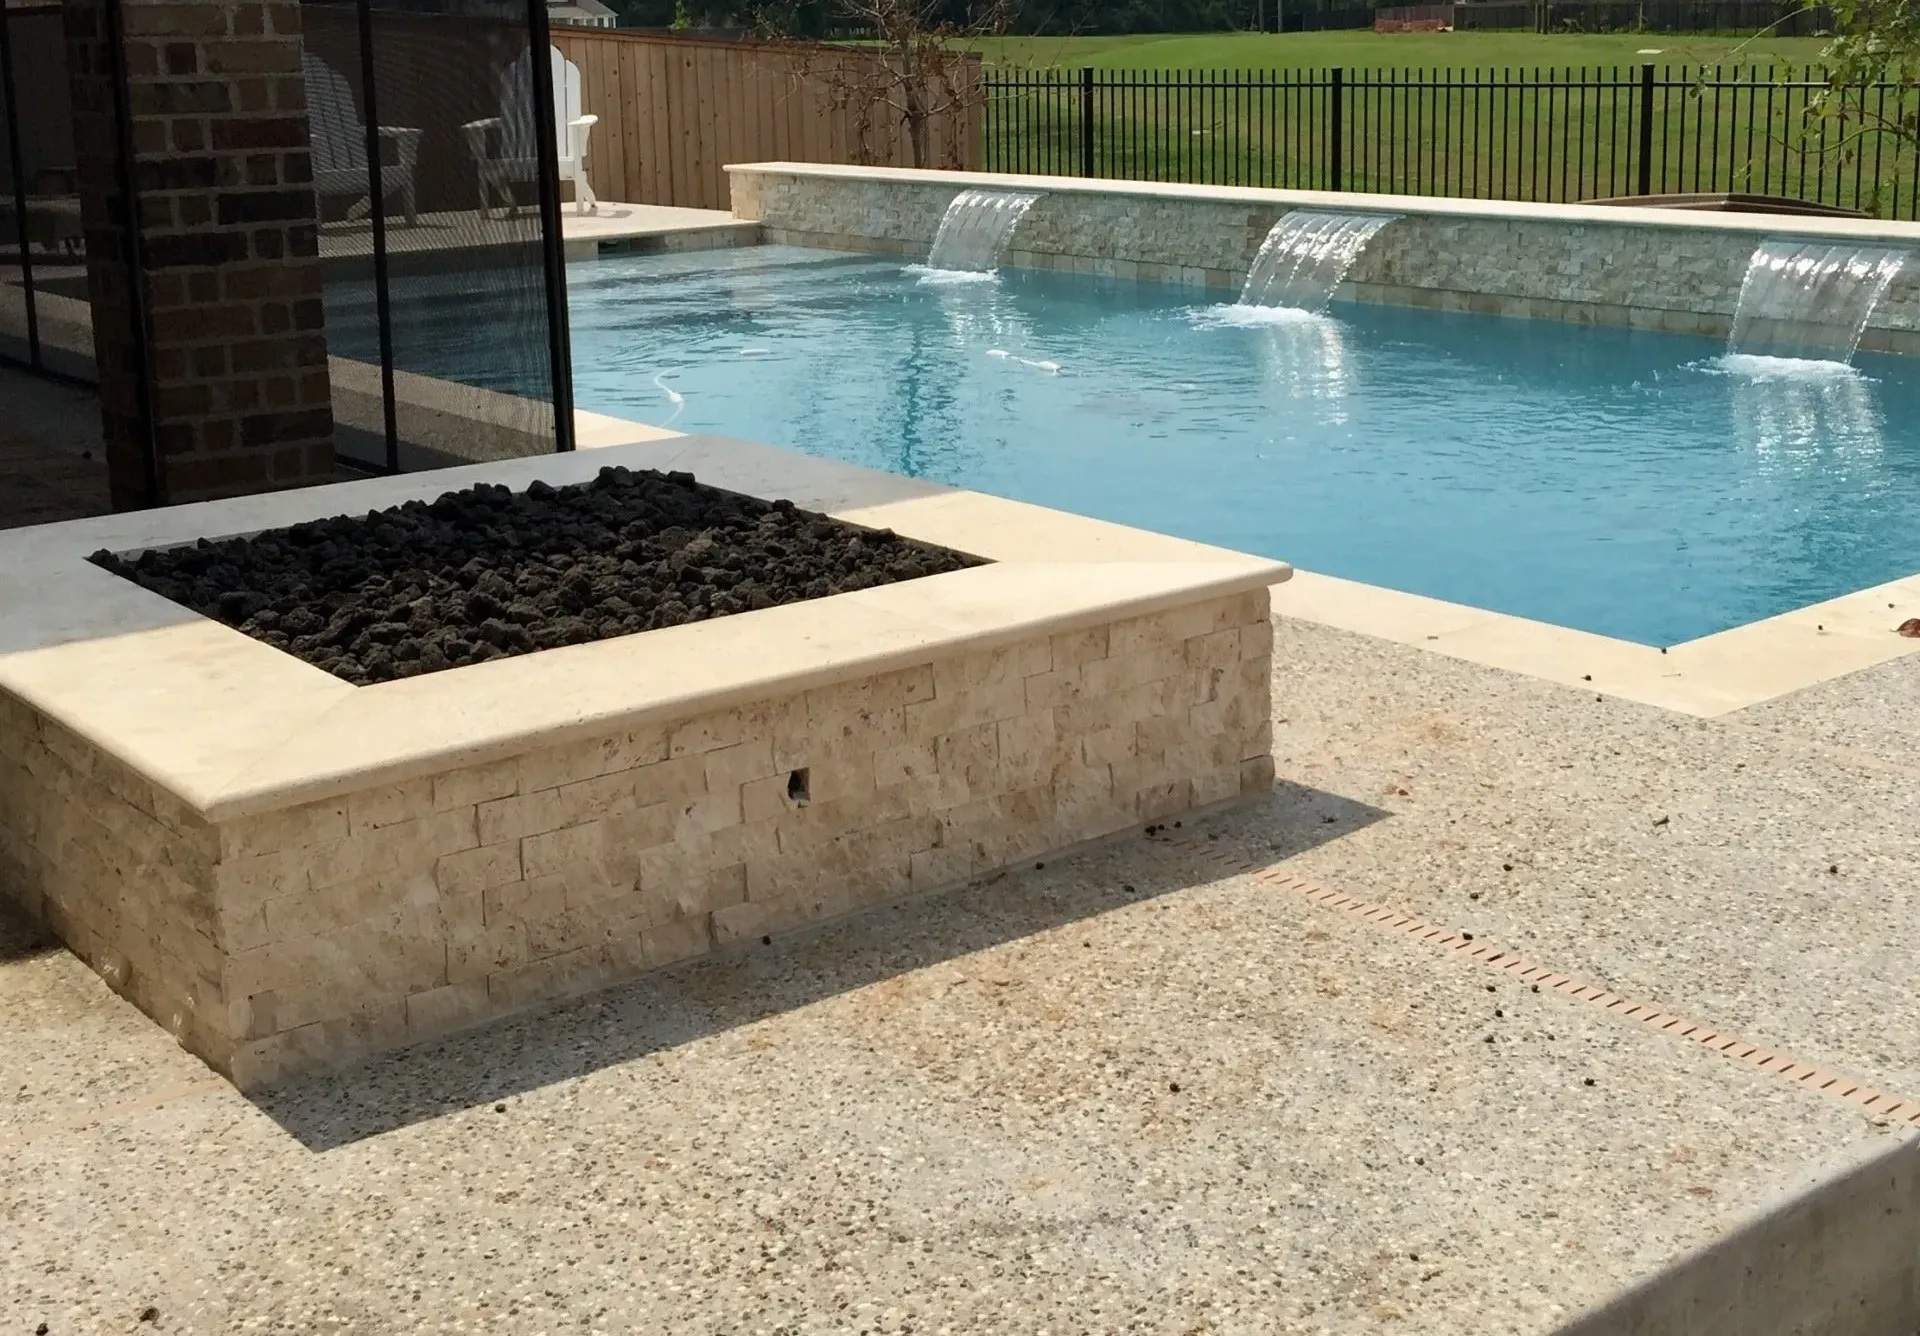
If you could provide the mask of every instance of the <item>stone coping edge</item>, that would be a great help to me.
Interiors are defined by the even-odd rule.
[[[1067,631],[1280,583],[1292,574],[1284,563],[726,438],[688,436],[39,526],[0,535],[0,689],[61,724],[211,821],[224,821],[621,730],[650,720],[687,716],[1059,631]],[[704,483],[754,496],[787,497],[806,508],[988,558],[994,565],[360,688],[87,563],[86,556],[249,532],[432,497],[475,482],[568,484],[589,479],[603,466],[690,470]]]
[[[1920,243],[1920,222],[1892,222],[1874,219],[1831,219],[1804,215],[1728,214],[1615,205],[1514,202],[1426,196],[1199,185],[1084,177],[944,171],[789,162],[766,162],[725,165],[726,173],[883,181],[923,185],[950,185],[955,188],[1029,190],[1057,194],[1109,195],[1332,209],[1350,212],[1378,211],[1412,215],[1515,221],[1548,221],[1776,237]]]
[[[1920,612],[1920,575],[1896,580],[1663,649],[1471,606],[1299,570],[1285,588],[1273,592],[1273,613],[1411,646],[1477,664],[1703,718],[1717,717],[1920,651],[1920,640],[1897,636],[1894,627]]]

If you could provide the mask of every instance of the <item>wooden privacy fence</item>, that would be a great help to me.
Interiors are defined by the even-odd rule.
[[[893,92],[882,54],[871,49],[672,37],[593,30],[555,30],[552,41],[582,71],[582,112],[599,115],[589,151],[589,176],[595,193],[604,200],[723,209],[729,206],[726,164],[779,160],[913,166],[910,143],[898,113],[883,103]],[[930,123],[928,167],[979,168],[982,137],[978,63],[964,64],[966,86],[956,98],[936,88],[935,101],[958,104]]]

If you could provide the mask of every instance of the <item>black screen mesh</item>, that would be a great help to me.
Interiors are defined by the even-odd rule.
[[[554,112],[531,60],[544,41],[544,9],[464,1],[425,11],[418,5],[305,3],[305,68],[340,455],[361,465],[411,468],[549,452],[570,442],[554,400],[566,401],[563,285],[552,173]],[[374,199],[366,129],[372,105],[382,198]],[[383,376],[383,327],[392,375]]]
[[[56,4],[0,9],[0,203],[0,357],[40,369],[88,378],[93,374],[85,260],[62,15]]]

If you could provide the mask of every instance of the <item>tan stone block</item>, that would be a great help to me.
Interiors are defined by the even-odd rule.
[[[483,893],[483,920],[488,929],[505,922],[522,922],[561,912],[566,908],[571,888],[580,881],[579,875],[547,874],[535,878],[488,888]]]
[[[331,934],[369,918],[394,916],[410,906],[422,906],[438,899],[438,891],[430,870],[406,874],[380,874],[333,883],[266,903],[265,910],[269,941],[285,941]]]
[[[608,817],[634,808],[636,800],[636,783],[633,771],[621,771],[596,777],[567,783],[557,790],[564,824],[570,826]]]
[[[841,802],[850,804],[873,792],[876,786],[873,749],[858,740],[839,745],[813,757],[805,767],[807,791],[811,805]]]
[[[311,884],[309,866],[306,858],[298,849],[223,860],[214,871],[216,895],[222,907],[238,911],[261,906],[271,899],[304,892]]]
[[[265,945],[272,940],[264,905],[255,904],[241,907],[221,907],[217,922],[217,941],[223,950],[230,953],[249,950]]]
[[[633,770],[635,801],[642,806],[660,803],[675,803],[694,798],[706,792],[704,765],[698,755],[687,755],[638,768]]]
[[[1191,776],[1191,793],[1194,806],[1203,807],[1224,802],[1239,797],[1241,793],[1241,763],[1235,763]]]
[[[711,792],[681,803],[675,821],[674,840],[691,845],[705,844],[714,832],[741,823],[743,815],[741,789],[735,786],[718,792]]]
[[[1210,618],[1206,625],[1191,629],[1184,619],[1179,625],[1165,612],[1118,620],[1109,626],[1109,656],[1117,658],[1163,653],[1177,648],[1187,635],[1211,629]]]
[[[580,905],[526,920],[524,924],[530,957],[535,960],[569,953],[591,945],[610,941],[614,935],[614,924],[625,916],[611,913],[606,905]]]
[[[933,740],[936,765],[940,773],[962,775],[971,785],[988,784],[999,759],[999,722],[989,722],[938,735]]]
[[[777,858],[780,853],[778,839],[779,822],[769,820],[731,825],[712,833],[706,857],[713,864],[745,863],[754,860]]]
[[[248,997],[275,990],[296,988],[314,976],[317,958],[311,938],[293,941],[273,942],[254,949],[230,953],[222,969],[222,983],[227,996]]]
[[[303,804],[294,807],[234,819],[220,826],[222,859],[234,859],[254,854],[309,847],[344,839],[350,834],[347,799],[339,798]]]
[[[1025,680],[1017,676],[995,683],[958,690],[951,694],[943,691],[932,700],[917,702],[906,707],[906,725],[909,738],[919,740],[1019,716],[1026,712]]]
[[[1274,643],[1274,627],[1270,618],[1263,616],[1257,620],[1239,628],[1239,651],[1243,659],[1267,659],[1271,657]]]
[[[1263,587],[1233,596],[1223,601],[1218,616],[1218,624],[1222,626],[1243,626],[1265,624],[1271,629],[1271,589]]]
[[[1137,756],[1142,759],[1160,757],[1172,752],[1191,739],[1195,732],[1184,714],[1162,716],[1140,720],[1135,724]]]
[[[1087,695],[1103,698],[1113,698],[1130,689],[1171,677],[1182,671],[1184,663],[1177,651],[1166,647],[1158,647],[1148,651],[1114,656],[1085,665],[1081,671]]]
[[[781,819],[793,811],[797,805],[788,795],[790,774],[784,772],[744,783],[741,790],[742,818],[745,824],[755,824]]]
[[[702,755],[705,787],[709,793],[717,793],[729,787],[735,787],[774,775],[775,769],[771,739],[766,737],[749,738],[741,743],[708,751]]]
[[[524,927],[519,921],[489,924],[483,934],[448,941],[446,949],[448,979],[450,983],[484,981],[490,974],[525,964],[530,958]]]
[[[1274,759],[1269,754],[1241,761],[1240,778],[1241,792],[1248,794],[1262,794],[1272,792],[1275,775]]]
[[[607,851],[606,828],[602,822],[590,821],[583,824],[525,837],[520,846],[521,862],[528,880],[552,874],[574,874],[584,870],[605,871]]]
[[[309,979],[313,984],[332,987],[339,997],[349,1002],[373,995],[397,995],[447,982],[447,938],[437,905],[427,909],[413,909],[401,914],[362,919],[323,936],[309,939],[313,963]]]
[[[625,918],[641,911],[643,897],[638,888],[637,858],[633,865],[616,871],[588,869],[560,875],[558,879],[564,885],[564,907],[568,910],[590,907],[615,918]]]
[[[520,793],[531,793],[550,788],[557,788],[659,762],[667,758],[668,734],[664,724],[541,749],[517,758],[517,773]]]
[[[518,760],[510,760],[447,772],[433,777],[433,802],[435,810],[443,811],[472,806],[514,795],[518,790]]]
[[[1240,628],[1231,627],[1191,638],[1183,643],[1186,666],[1194,670],[1229,669],[1242,658],[1240,644]]]
[[[484,978],[477,978],[412,993],[404,999],[408,1037],[417,1040],[446,1034],[481,1023],[497,1013]]]
[[[846,893],[814,889],[785,898],[761,901],[752,899],[740,904],[717,910],[712,914],[712,928],[715,947],[722,947],[784,933],[843,914],[854,906]]]
[[[955,844],[919,850],[910,855],[910,884],[915,893],[938,890],[964,883],[972,877],[974,869],[972,848],[966,844]]]
[[[1026,713],[1031,714],[1079,700],[1086,690],[1081,666],[1075,665],[1031,676],[1026,679]]]
[[[628,809],[603,818],[610,868],[632,865],[640,851],[671,842],[680,809],[675,804],[662,802]]]
[[[1135,795],[1135,815],[1139,821],[1154,821],[1179,815],[1191,809],[1193,805],[1190,781],[1184,777],[1141,788]]]
[[[1257,699],[1269,699],[1271,691],[1271,662],[1257,659],[1242,659],[1237,666],[1235,676],[1236,681],[1232,691],[1236,694],[1243,692],[1252,694]]]
[[[873,766],[875,786],[882,789],[929,780],[938,770],[933,742],[924,740],[884,748],[874,753]]]
[[[1083,763],[1090,767],[1129,763],[1138,756],[1137,724],[1126,724],[1114,727],[1093,730],[1080,735],[1080,752]],[[1059,723],[1056,715],[1056,731],[1062,736],[1071,736],[1059,730]]]
[[[515,1009],[538,1003],[575,996],[607,986],[619,977],[620,970],[608,942],[596,942],[565,953],[536,959],[517,967],[497,971],[486,976],[490,1001],[498,1008]]]
[[[479,803],[477,807],[478,844],[486,845],[499,844],[556,829],[567,824],[567,808],[558,788]]]
[[[405,875],[431,870],[439,857],[478,845],[475,813],[463,808],[373,830],[309,850],[310,879],[316,890],[337,883],[388,874]]]
[[[669,734],[668,758],[684,758],[740,744],[749,734],[749,714],[739,709],[730,709],[697,716],[672,727]]]
[[[433,799],[433,781],[430,776],[353,793],[348,796],[349,825],[352,835],[431,815],[436,810]]]
[[[1253,759],[1271,755],[1273,748],[1273,735],[1271,718],[1260,721],[1259,725],[1242,737],[1242,760]]]
[[[660,968],[710,953],[713,949],[714,935],[710,915],[700,915],[649,926],[640,933],[638,963],[640,968]]]
[[[435,866],[435,878],[442,895],[450,896],[481,892],[488,888],[522,880],[521,842],[513,841],[495,845],[482,846],[441,857]]]
[[[1087,664],[1098,658],[1105,658],[1108,650],[1108,634],[1103,626],[1089,626],[1085,632],[1063,632],[1052,639],[1052,657],[1054,661],[1054,672]]]

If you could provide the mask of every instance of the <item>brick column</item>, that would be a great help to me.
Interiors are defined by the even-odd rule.
[[[301,69],[300,8],[294,0],[121,0],[119,53],[104,0],[70,0],[66,6],[75,124],[102,408],[114,505],[121,509],[146,502],[149,484],[143,409],[151,415],[158,503],[172,503],[324,482],[332,471],[332,425],[308,126]],[[136,209],[125,208],[114,81],[116,66],[126,71],[125,103],[134,155]],[[151,369],[151,387],[143,395],[138,376],[142,357]],[[133,239],[143,273],[129,275]]]

